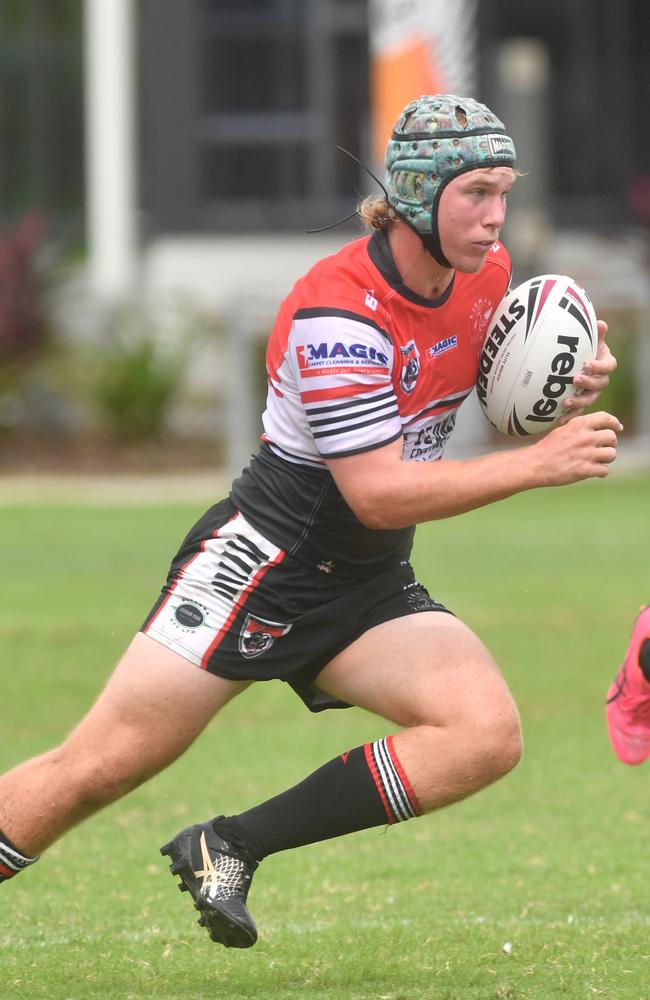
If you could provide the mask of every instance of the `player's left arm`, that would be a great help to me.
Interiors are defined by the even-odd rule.
[[[565,397],[564,406],[567,412],[557,423],[561,424],[582,413],[593,405],[602,391],[608,386],[610,375],[614,372],[617,366],[616,358],[612,354],[605,340],[608,327],[604,321],[598,319],[598,348],[596,358],[586,363],[582,371],[574,377],[573,382],[576,389],[576,394]]]

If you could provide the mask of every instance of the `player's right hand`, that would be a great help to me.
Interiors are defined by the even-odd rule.
[[[566,485],[594,477],[603,478],[608,475],[610,465],[616,458],[617,452],[618,434],[624,429],[617,417],[604,411],[600,411],[575,417],[562,426],[558,426],[530,448],[530,457],[541,464],[539,471],[541,485],[551,486]]]

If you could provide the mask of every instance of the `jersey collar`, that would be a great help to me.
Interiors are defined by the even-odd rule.
[[[368,244],[368,253],[373,263],[390,286],[403,297],[416,304],[428,308],[438,308],[446,303],[451,294],[455,281],[455,273],[450,283],[441,296],[435,299],[426,298],[413,291],[404,284],[394,261],[386,231],[376,231],[372,236]]]

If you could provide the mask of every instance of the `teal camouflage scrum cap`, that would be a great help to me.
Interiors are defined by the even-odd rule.
[[[447,184],[458,175],[474,169],[501,166],[514,167],[516,160],[515,147],[502,122],[484,105],[473,99],[450,94],[423,95],[407,105],[395,125],[386,150],[386,184],[389,202],[399,216],[417,232],[425,247],[441,265],[451,267],[442,252],[437,225],[438,206],[441,194]]]

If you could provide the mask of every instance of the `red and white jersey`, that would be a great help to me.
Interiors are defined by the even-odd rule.
[[[405,287],[394,265],[386,234],[380,233],[350,243],[337,253],[318,262],[294,287],[281,306],[267,348],[268,393],[262,438],[276,455],[292,463],[323,467],[325,460],[372,450],[402,437],[405,460],[430,460],[440,458],[455,422],[458,408],[475,387],[479,356],[489,320],[509,286],[511,273],[510,257],[502,245],[495,241],[481,270],[475,274],[456,273],[448,290],[437,300],[425,299]]]

